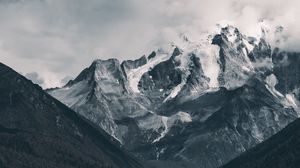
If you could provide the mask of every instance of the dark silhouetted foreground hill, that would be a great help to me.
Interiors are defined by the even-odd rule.
[[[3,168],[94,168],[129,168],[142,167],[139,163],[123,152],[117,145],[112,143],[112,138],[99,129],[91,125],[80,117],[70,109],[43,91],[39,86],[34,84],[10,68],[0,63],[0,167]]]

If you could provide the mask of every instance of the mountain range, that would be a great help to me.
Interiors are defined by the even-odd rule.
[[[246,36],[236,28],[232,26],[220,27],[220,32],[206,35],[202,41],[196,42],[191,41],[185,36],[181,34],[181,41],[158,49],[147,56],[143,56],[135,60],[128,60],[121,62],[116,59],[96,60],[73,80],[69,81],[65,86],[46,90],[49,94],[69,107],[90,122],[100,127],[120,143],[121,147],[128,151],[137,158],[153,164],[167,162],[181,162],[187,167],[215,168],[224,164],[272,136],[299,117],[300,83],[300,54],[288,52],[270,45],[267,38],[268,32],[263,28],[257,37]]]
[[[35,84],[4,64],[0,63],[0,168],[77,168],[81,167],[90,168],[198,168],[261,168],[265,167],[280,168],[297,168],[300,160],[299,156],[300,110],[300,53],[287,51],[279,47],[280,39],[274,44],[269,41],[270,32],[264,27],[254,36],[244,35],[238,28],[231,26],[219,26],[217,32],[202,33],[202,40],[194,42],[181,33],[179,42],[171,43],[135,60],[120,61],[116,59],[95,60],[74,79],[69,81],[65,86],[43,90],[39,85]],[[283,28],[279,26],[274,33],[280,33]]]

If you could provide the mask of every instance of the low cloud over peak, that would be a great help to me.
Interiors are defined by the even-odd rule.
[[[61,79],[69,75],[74,76],[96,58],[105,59],[113,57],[121,60],[132,59],[151,52],[160,46],[178,38],[178,34],[183,33],[194,40],[202,38],[199,34],[210,30],[222,20],[237,26],[245,34],[250,35],[260,30],[258,24],[262,20],[272,27],[282,26],[284,31],[275,37],[284,39],[278,45],[288,50],[299,51],[300,23],[296,20],[300,13],[300,0],[279,0],[275,1],[269,0],[252,1],[240,0],[188,0],[184,1],[178,0],[162,0],[158,1],[148,0],[92,0],[88,1],[74,0],[0,0],[0,61],[6,63],[19,71],[26,73],[37,71],[45,80],[43,87],[50,87],[62,85]]]

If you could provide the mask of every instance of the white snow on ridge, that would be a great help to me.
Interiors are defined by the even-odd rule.
[[[275,75],[273,74],[272,74],[268,76],[265,81],[267,83],[266,86],[266,87],[275,97],[280,98],[281,101],[283,105],[285,105],[287,107],[291,107],[293,108],[300,113],[299,108],[298,110],[297,100],[294,95],[295,94],[289,93],[291,94],[286,94],[285,96],[275,89],[275,87],[278,82],[278,81]],[[299,115],[300,117],[300,114]]]
[[[152,143],[158,142],[158,141],[166,135],[169,130],[168,125],[168,117],[162,116],[161,120],[164,127],[164,130],[159,137],[155,139]]]
[[[177,113],[169,117],[163,116],[161,118],[162,125],[164,128],[164,129],[160,134],[160,136],[155,139],[152,143],[154,143],[160,141],[168,132],[176,122],[176,121],[180,121],[182,123],[187,123],[192,122],[192,118],[188,113],[180,111],[180,112]]]
[[[228,39],[228,41],[234,44],[235,44],[235,43],[237,39],[237,34],[235,33],[235,29],[237,28],[230,26],[228,27],[229,29],[229,33],[226,35]]]
[[[248,51],[248,53],[252,52],[254,48],[254,45],[250,44],[247,40],[243,39],[243,43],[244,43]]]
[[[165,102],[176,97],[179,92],[180,92],[182,88],[186,83],[186,79],[184,77],[182,82],[183,83],[181,83],[174,88],[169,95],[165,98],[163,102]]]
[[[179,84],[174,88],[173,89],[169,95],[165,98],[163,102],[165,102],[173,98],[175,98],[182,89],[185,84],[186,84],[187,78],[189,76],[190,72],[188,68],[188,65],[190,61],[190,55],[185,53],[182,54],[175,59],[180,59],[181,64],[180,65],[178,68],[183,72],[185,72],[182,75],[182,82]]]
[[[183,72],[184,72],[182,76],[182,82],[173,89],[169,95],[165,98],[164,102],[176,97],[177,95],[185,85],[187,81],[187,77],[190,75],[190,71],[189,66],[191,59],[190,60],[191,55],[195,55],[200,58],[199,64],[200,63],[201,65],[205,76],[206,76],[210,78],[209,85],[210,88],[215,88],[219,87],[218,74],[219,76],[220,67],[218,63],[219,55],[219,46],[213,45],[211,43],[211,38],[207,38],[209,39],[203,39],[198,43],[189,41],[188,43],[184,43],[184,45],[179,47],[181,48],[179,49],[183,49],[182,54],[175,58],[181,63],[179,67],[178,68]],[[197,88],[195,88],[195,91],[198,92]]]
[[[135,69],[130,70],[127,75],[128,77],[129,86],[132,90],[133,92],[138,93],[140,92],[138,88],[138,84],[143,74],[147,72],[152,68],[161,62],[165,61],[169,59],[171,55],[170,53],[163,53],[159,55],[157,55],[154,59],[150,59],[150,61],[146,64],[142,66]]]
[[[200,61],[205,77],[206,75],[209,79],[210,77],[209,86],[211,88],[215,88],[219,87],[218,74],[219,76],[220,67],[218,63],[219,55],[219,47],[216,45],[212,45],[208,42],[210,41],[205,41],[202,46],[201,46],[197,52],[200,57]]]
[[[138,84],[143,74],[145,73],[162,61],[165,61],[170,58],[175,47],[177,46],[184,52],[179,56],[175,58],[180,60],[181,64],[179,68],[182,70],[186,69],[189,59],[187,59],[187,53],[193,53],[199,57],[202,68],[204,72],[204,75],[210,78],[209,85],[210,88],[215,88],[219,87],[218,75],[220,71],[220,67],[218,63],[219,57],[219,47],[216,45],[212,45],[211,41],[215,34],[219,34],[221,28],[228,27],[228,31],[226,34],[228,40],[232,45],[236,47],[241,44],[244,43],[243,54],[243,58],[240,59],[245,63],[244,67],[240,67],[244,72],[248,72],[253,71],[254,67],[248,55],[254,48],[255,44],[259,41],[254,39],[260,39],[264,34],[262,30],[266,30],[266,26],[264,22],[257,26],[256,25],[257,30],[251,33],[248,40],[248,35],[241,35],[241,39],[239,39],[239,35],[232,23],[228,21],[222,22],[217,27],[216,31],[208,32],[204,32],[200,35],[201,37],[200,41],[194,42],[189,40],[182,33],[181,37],[175,43],[171,43],[172,48],[164,49],[159,49],[157,52],[157,56],[152,59],[150,59],[148,63],[142,66],[135,69],[130,70],[127,75],[129,84],[129,86],[134,93],[140,93],[138,88]],[[165,101],[175,97],[179,93],[181,89],[185,84],[183,83],[174,88],[174,89]],[[236,60],[230,60],[239,66],[240,62]],[[248,41],[253,40],[254,45],[253,43]],[[252,40],[250,36],[254,38]]]
[[[286,94],[285,97],[287,100],[288,104],[295,108],[299,107],[297,105],[295,96],[292,94]]]
[[[273,74],[269,75],[265,80],[266,84],[266,87],[270,92],[271,93],[276,97],[280,97],[283,98],[284,96],[279,92],[275,89],[276,83],[277,85],[278,81],[275,75]]]

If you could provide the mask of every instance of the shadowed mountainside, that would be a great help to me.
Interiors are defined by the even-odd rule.
[[[92,125],[80,117],[73,111],[43,91],[39,86],[34,84],[10,68],[0,63],[0,154],[0,168],[35,168],[39,167],[50,168],[75,168],[79,167],[92,168],[131,168],[142,167],[138,162],[123,152],[117,145],[113,138],[97,127]]]

